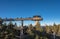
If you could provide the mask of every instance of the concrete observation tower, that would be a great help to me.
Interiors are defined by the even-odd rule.
[[[35,27],[39,22],[40,21],[44,19],[40,16],[38,15],[34,15],[36,16],[33,16],[33,20],[35,21]]]

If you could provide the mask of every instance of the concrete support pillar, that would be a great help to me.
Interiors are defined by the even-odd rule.
[[[23,26],[23,20],[21,20],[21,26]]]

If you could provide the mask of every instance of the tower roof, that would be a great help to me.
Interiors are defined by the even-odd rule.
[[[35,17],[40,17],[42,16],[36,15],[32,16]]]
[[[38,15],[34,15],[36,16],[33,16],[33,20],[38,21],[42,20],[44,19],[40,16]]]

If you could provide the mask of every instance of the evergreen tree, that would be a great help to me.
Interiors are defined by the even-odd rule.
[[[53,25],[54,26],[56,26],[55,22]]]
[[[3,26],[7,26],[6,21],[3,25]]]
[[[10,29],[13,29],[14,26],[11,20],[8,25],[9,30]]]
[[[17,27],[17,23],[16,22],[14,26]]]
[[[29,26],[30,29],[33,29],[33,25],[31,23]]]
[[[3,22],[1,16],[0,18],[0,23],[1,27]]]

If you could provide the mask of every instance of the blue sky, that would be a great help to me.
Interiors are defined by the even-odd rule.
[[[0,17],[4,18],[7,17],[8,18],[13,17],[11,18],[21,17],[25,18],[26,17],[32,17],[34,15],[41,15],[43,17],[43,21],[41,21],[41,25],[48,24],[53,24],[55,22],[57,24],[59,24],[60,22],[60,1],[58,0],[0,0]],[[31,21],[27,22],[29,21],[25,22],[25,24],[27,24],[30,23],[28,24],[33,23],[33,24],[35,23]]]

